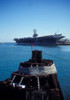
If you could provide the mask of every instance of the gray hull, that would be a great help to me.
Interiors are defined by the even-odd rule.
[[[38,42],[36,41],[35,43],[31,42],[33,43],[25,43],[18,41],[16,41],[17,44],[22,45],[29,45],[33,44],[34,45],[47,46],[56,46],[57,45],[57,41],[55,39],[51,40],[53,39],[47,39],[46,41]]]

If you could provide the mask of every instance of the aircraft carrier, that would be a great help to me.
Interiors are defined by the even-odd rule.
[[[41,36],[37,36],[39,35],[37,34],[35,28],[34,31],[33,37],[19,38],[15,38],[14,41],[16,41],[17,44],[26,45],[32,45],[30,44],[36,45],[49,46],[54,46],[58,45],[58,41],[63,38],[65,37],[61,34],[56,34],[56,33],[52,35]]]

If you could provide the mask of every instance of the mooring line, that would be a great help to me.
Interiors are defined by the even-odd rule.
[[[59,59],[63,60],[67,62],[70,62],[70,60],[63,59],[63,58],[52,55],[53,54],[45,53],[43,50],[43,53],[53,57]]]

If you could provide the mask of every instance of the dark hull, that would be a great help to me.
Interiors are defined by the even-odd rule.
[[[34,45],[47,46],[56,46],[57,44],[57,43],[56,39],[50,39],[52,38],[48,39],[47,39],[40,42],[36,41],[37,42],[25,42],[25,44],[22,40],[22,43],[20,40],[16,41],[17,44],[22,45],[29,45],[33,44]]]
[[[30,45],[34,44],[32,45],[43,46],[57,46],[59,44],[53,43],[48,44],[50,43],[16,43],[19,45]]]

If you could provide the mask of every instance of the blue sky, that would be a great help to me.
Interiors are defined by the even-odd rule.
[[[33,35],[33,29],[36,29],[39,36],[42,35],[54,34],[54,33],[59,31],[59,33],[61,33],[68,38],[70,38],[70,0],[0,0],[0,42],[13,42],[13,39],[16,38],[29,37]]]

